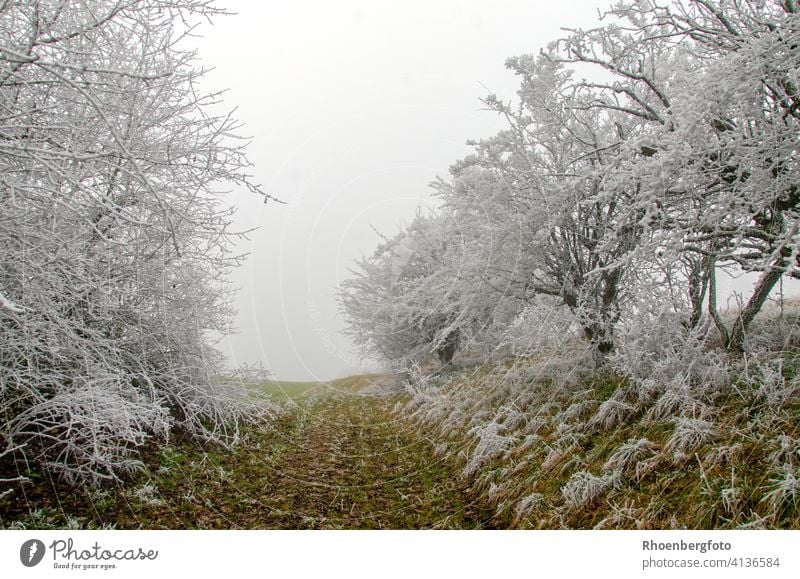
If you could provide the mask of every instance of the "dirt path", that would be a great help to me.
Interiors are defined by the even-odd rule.
[[[356,396],[346,393],[328,393],[320,396],[303,411],[302,421],[289,448],[272,462],[273,475],[267,490],[267,503],[274,508],[265,522],[270,526],[289,528],[472,528],[481,526],[479,513],[468,503],[456,477],[433,455],[431,445],[390,412],[395,399]]]
[[[247,443],[233,452],[214,450],[202,453],[187,447],[170,447],[161,452],[158,463],[139,484],[98,491],[87,488],[70,496],[61,495],[51,508],[90,526],[112,525],[118,528],[186,528],[331,529],[486,528],[491,516],[468,501],[461,479],[434,456],[432,445],[392,410],[397,398],[359,395],[361,383],[355,382],[343,389],[321,388],[297,401],[295,408],[270,431],[252,433]]]

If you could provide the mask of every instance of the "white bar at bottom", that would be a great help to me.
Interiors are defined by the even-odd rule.
[[[113,579],[163,577],[212,577],[216,579],[239,579],[244,577],[409,578],[423,577],[462,578],[583,576],[588,577],[721,577],[800,577],[800,531],[39,531],[0,531],[0,577],[105,577]],[[41,562],[29,568],[21,561],[31,553],[21,551],[24,543],[29,552],[32,539],[46,546]]]

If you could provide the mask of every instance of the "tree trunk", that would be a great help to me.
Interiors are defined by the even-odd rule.
[[[774,268],[767,271],[763,272],[757,284],[753,294],[746,305],[740,312],[735,322],[727,342],[727,349],[731,352],[739,354],[744,351],[744,343],[747,329],[754,318],[759,312],[775,285],[783,275],[783,270]]]
[[[717,296],[716,285],[716,259],[710,256],[707,264],[708,290],[708,312],[719,332],[722,339],[722,343],[727,347],[729,343],[729,333],[717,310],[717,304],[716,300]]]
[[[436,350],[437,355],[440,361],[445,364],[449,364],[452,360],[460,342],[458,330],[454,330],[445,338],[443,342]]]
[[[583,326],[583,333],[592,346],[592,354],[595,365],[599,368],[605,365],[607,356],[614,348],[613,336],[610,335],[610,331],[603,324],[597,323],[592,323]]]
[[[688,279],[689,283],[689,295],[692,311],[687,325],[688,329],[693,329],[697,327],[702,318],[702,310],[709,283],[708,268],[712,258],[706,256],[699,258],[692,258]]]

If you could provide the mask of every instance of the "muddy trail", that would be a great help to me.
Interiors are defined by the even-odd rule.
[[[433,453],[433,445],[393,410],[397,397],[360,394],[364,380],[317,387],[289,403],[290,408],[272,429],[250,432],[246,443],[231,451],[176,445],[161,449],[146,475],[133,484],[97,489],[68,490],[42,480],[36,489],[26,489],[27,515],[19,512],[26,528],[101,527],[149,529],[213,529],[474,529],[491,527],[491,511],[471,501],[461,478]]]

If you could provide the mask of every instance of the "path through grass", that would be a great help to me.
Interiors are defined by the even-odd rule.
[[[161,450],[146,476],[134,485],[64,494],[62,489],[56,501],[42,496],[46,508],[27,516],[28,526],[63,526],[70,524],[124,528],[225,528],[339,529],[414,528],[483,528],[490,525],[490,513],[469,502],[460,478],[433,454],[432,445],[392,410],[397,398],[360,395],[359,390],[371,380],[366,377],[297,389],[288,405],[293,408],[270,430],[251,432],[248,441],[232,452],[210,449],[202,453],[194,447],[171,446]]]

